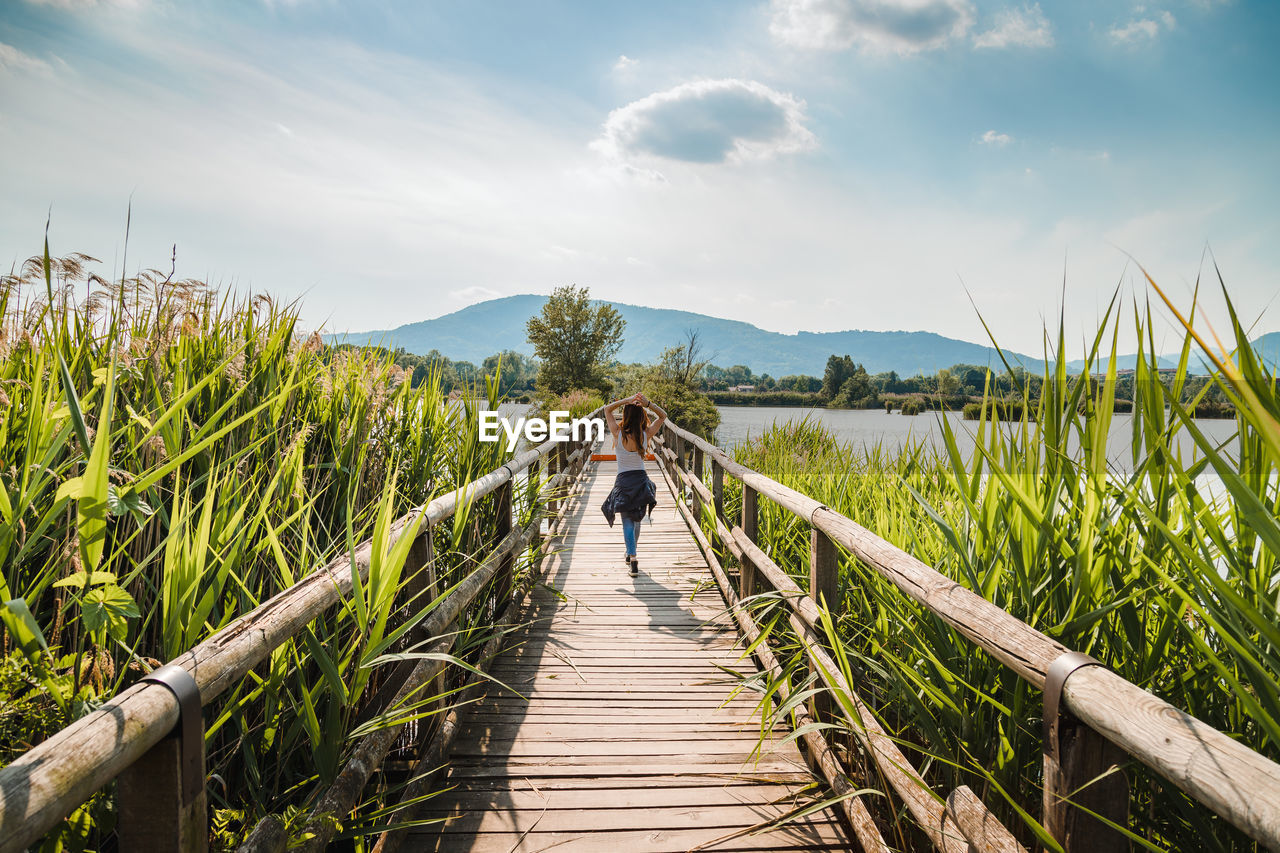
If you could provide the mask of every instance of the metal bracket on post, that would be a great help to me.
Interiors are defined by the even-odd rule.
[[[196,681],[185,669],[177,665],[169,664],[155,670],[139,680],[163,685],[172,693],[179,703],[180,715],[178,724],[169,736],[180,738],[182,804],[187,805],[193,802],[203,788],[203,757],[204,739],[201,695]]]
[[[1053,660],[1046,673],[1043,695],[1043,752],[1057,761],[1060,757],[1060,747],[1059,732],[1061,694],[1067,678],[1079,669],[1088,666],[1104,666],[1099,660],[1080,652],[1072,651],[1062,654]]]
[[[1043,698],[1044,740],[1044,828],[1069,853],[1124,853],[1129,850],[1129,839],[1114,827],[1127,825],[1129,798],[1127,778],[1119,770],[1126,760],[1123,752],[1103,736],[1075,718],[1062,704],[1064,686],[1071,675],[1082,668],[1103,665],[1096,659],[1078,652],[1067,652],[1053,660],[1046,673]]]

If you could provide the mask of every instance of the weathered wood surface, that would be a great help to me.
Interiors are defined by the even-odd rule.
[[[1075,717],[1244,832],[1270,848],[1280,850],[1280,765],[1103,667],[1087,667],[1072,677],[1063,689],[1063,704]],[[730,459],[725,452],[671,423],[667,432],[702,449],[713,465],[806,521],[1001,662],[1038,689],[1043,689],[1048,668],[1067,648],[836,511]]]
[[[790,717],[792,726],[802,733],[799,738],[806,744],[808,762],[820,773],[832,792],[840,798],[839,805],[863,853],[888,853],[889,849],[856,786],[820,731],[813,727],[814,718],[797,707]],[[748,609],[744,606],[718,556],[687,506],[681,505],[677,508],[685,518],[708,563],[744,639],[748,641],[753,654],[777,684],[778,702],[786,702],[791,695],[791,688],[785,680],[781,666],[768,643],[763,641],[759,628]],[[678,469],[667,467],[668,481],[672,473],[679,474]]]
[[[0,853],[19,853],[95,792],[140,758],[171,731],[179,716],[177,701],[166,687],[144,681],[129,688],[27,752],[0,771]],[[186,669],[195,680],[205,705],[234,685],[270,652],[350,592],[353,575],[367,576],[372,547],[368,539],[350,554],[338,557],[170,662]],[[447,493],[392,523],[388,546],[419,524],[422,531],[453,515],[460,501],[474,501],[500,488],[549,453],[560,451],[564,465],[564,443],[545,441],[464,487]]]
[[[679,514],[655,464],[649,474],[659,486],[659,505],[638,538],[640,577],[628,577],[620,527],[609,528],[598,508],[612,485],[615,465],[603,462],[590,475],[565,535],[553,542],[544,587],[534,590],[529,610],[531,625],[513,640],[514,647],[496,661],[491,673],[508,687],[490,686],[485,698],[467,711],[453,751],[446,791],[428,803],[420,816],[440,822],[414,831],[402,849],[441,851],[685,851],[705,843],[710,850],[850,850],[840,824],[826,811],[754,835],[747,832],[810,801],[812,777],[798,749],[775,730],[760,753],[755,752],[760,723],[750,693],[730,698],[737,672],[754,671],[700,551]]]
[[[995,818],[971,789],[962,785],[951,792],[946,801],[946,814],[949,820],[955,823],[968,840],[972,853],[1026,853],[1025,848],[1021,846],[1011,833]]]

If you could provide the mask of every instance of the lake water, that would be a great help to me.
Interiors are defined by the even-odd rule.
[[[799,420],[807,417],[820,423],[842,441],[865,447],[879,445],[887,450],[900,448],[909,442],[926,443],[940,450],[945,450],[942,423],[944,418],[950,425],[966,457],[972,452],[978,421],[965,421],[959,412],[928,412],[915,416],[905,416],[897,412],[890,414],[880,410],[858,410],[808,409],[785,407],[738,407],[718,406],[722,421],[715,434],[715,443],[726,448],[760,434],[772,424]],[[1113,418],[1108,440],[1108,458],[1116,472],[1127,472],[1131,469],[1132,415],[1116,413]],[[1218,443],[1231,442],[1236,432],[1236,421],[1229,419],[1199,419],[1195,423],[1209,439]],[[1184,462],[1197,456],[1194,440],[1183,429],[1178,432],[1178,449]]]
[[[851,410],[818,408],[717,406],[722,420],[714,437],[717,445],[727,449],[760,434],[775,422],[782,423],[808,418],[815,420],[832,432],[841,441],[864,447],[879,445],[887,450],[900,448],[910,442],[926,443],[940,451],[945,450],[942,422],[945,417],[955,435],[966,458],[973,452],[977,421],[965,421],[959,412],[928,412],[915,416],[904,416],[897,412],[890,414],[880,410]],[[1108,443],[1108,457],[1114,473],[1124,475],[1131,471],[1132,415],[1116,413],[1113,417]],[[1236,422],[1231,419],[1197,419],[1195,423],[1209,440],[1226,445],[1233,456]],[[1184,429],[1178,432],[1178,452],[1185,464],[1199,456],[1193,439]],[[513,422],[526,414],[530,407],[526,404],[504,403],[499,406],[499,414]],[[526,449],[526,442],[521,438],[519,451]],[[1209,471],[1203,477],[1217,480]]]

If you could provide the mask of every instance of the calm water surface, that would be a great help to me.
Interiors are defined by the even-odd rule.
[[[718,406],[722,421],[715,434],[716,443],[725,448],[759,435],[773,424],[809,418],[822,424],[840,440],[864,447],[879,445],[887,450],[900,448],[909,442],[926,444],[945,451],[942,421],[948,422],[966,456],[972,452],[978,421],[964,421],[960,412],[929,412],[914,416],[904,416],[897,412],[889,414],[881,410],[856,410],[808,409],[784,407],[740,407]],[[1115,470],[1126,473],[1131,467],[1132,415],[1115,414],[1108,439],[1108,457]],[[1229,419],[1200,419],[1195,422],[1209,440],[1221,443],[1230,441],[1233,448],[1236,422]],[[1197,455],[1194,440],[1183,430],[1179,432],[1178,446],[1184,462]]]

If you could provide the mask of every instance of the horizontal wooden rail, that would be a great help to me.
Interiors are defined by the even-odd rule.
[[[743,545],[755,546],[747,532],[722,520],[719,486],[721,471],[742,482],[746,491],[766,497],[804,520],[1038,689],[1044,689],[1050,665],[1070,650],[843,515],[813,499],[735,461],[720,448],[668,421],[663,459],[702,503],[716,506],[717,539],[744,558],[744,572],[769,578],[769,567],[758,548],[747,553]],[[1076,670],[1061,688],[1061,706],[1090,732],[1094,732],[1143,763],[1246,834],[1273,849],[1280,849],[1280,765],[1103,667],[1086,666]],[[815,629],[816,602],[797,588],[778,590],[806,628]],[[685,470],[683,446],[696,449],[713,467],[714,490]],[[1060,788],[1064,797],[1092,781],[1092,775]],[[1046,794],[1046,812],[1062,805]]]
[[[171,732],[179,719],[179,703],[167,687],[144,681],[125,690],[94,711],[40,743],[0,771],[0,853],[20,853],[96,792],[139,759]],[[203,704],[207,704],[234,685],[281,644],[351,592],[353,572],[367,579],[372,549],[371,540],[363,541],[351,555],[335,559],[170,662],[186,671],[195,680]],[[515,482],[516,476],[555,451],[578,466],[590,451],[584,444],[569,458],[560,442],[548,441],[521,454],[474,481],[437,498],[394,522],[386,545],[388,549],[413,527],[421,534],[453,514],[460,508]]]
[[[863,851],[867,853],[890,853],[888,848],[865,804],[832,750],[818,730],[809,728],[801,737],[816,767],[835,795],[845,797],[839,804]],[[707,559],[713,575],[743,637],[763,668],[779,686],[780,701],[785,703],[790,693],[782,668],[766,642],[760,642],[761,632],[747,608],[742,605],[740,598],[706,537],[691,512],[683,503],[677,502],[677,508],[690,524],[691,531]],[[801,731],[816,722],[802,709],[794,711],[793,726]],[[671,477],[671,470],[664,466],[663,473],[671,482],[672,494],[678,494],[680,481]],[[666,459],[670,460],[672,453],[663,448]]]
[[[475,700],[486,687],[485,681],[477,681],[463,691],[455,707],[449,710],[432,739],[425,746],[410,776],[411,780],[400,795],[402,810],[398,809],[387,818],[386,825],[402,827],[384,830],[375,844],[373,853],[394,853],[409,835],[403,824],[411,824],[423,806],[433,780],[441,773],[457,735],[461,719],[459,711]],[[522,624],[520,606],[533,603],[526,596],[536,581],[541,581],[540,562],[539,570],[526,575],[522,585],[513,591],[505,617],[494,627],[495,631],[478,656],[475,666],[482,671],[499,652],[506,638],[503,630]],[[591,455],[582,449],[569,456],[566,469],[560,471],[547,483],[553,491],[580,478]],[[569,512],[568,502],[560,502],[549,520],[549,533],[557,532]],[[541,561],[543,544],[539,543],[535,561]],[[539,521],[536,509],[534,525]]]

